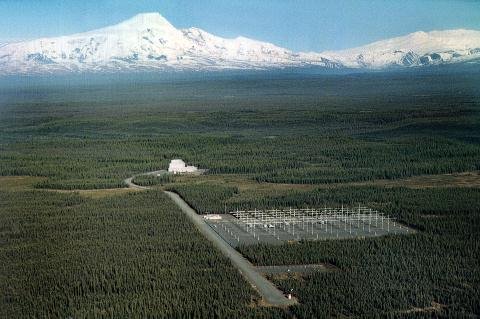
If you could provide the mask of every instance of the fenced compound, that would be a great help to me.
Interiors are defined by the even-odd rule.
[[[310,209],[266,210],[233,211],[225,215],[220,219],[207,221],[226,241],[235,246],[242,244],[266,243],[277,244],[289,241],[335,239],[380,236],[390,234],[400,234],[412,232],[408,227],[400,224],[394,219],[376,210],[364,207],[358,207],[354,209],[341,207],[337,208]]]

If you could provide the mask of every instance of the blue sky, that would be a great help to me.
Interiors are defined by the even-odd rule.
[[[268,41],[293,50],[314,51],[348,48],[391,37],[398,36],[421,30],[426,31],[462,28],[480,30],[480,1],[472,0],[364,0],[187,0],[47,0],[0,0],[0,42],[70,34],[89,30],[117,23],[141,12],[159,12],[178,28],[195,26],[217,35],[225,37],[233,37],[241,35],[264,41]]]

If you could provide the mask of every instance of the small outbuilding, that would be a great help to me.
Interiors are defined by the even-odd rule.
[[[174,159],[170,162],[168,170],[169,173],[178,174],[190,173],[194,173],[198,171],[198,168],[194,166],[187,166],[185,162],[183,160],[179,159]]]
[[[203,216],[203,218],[206,220],[220,220],[223,218],[220,215],[216,214],[208,214]]]

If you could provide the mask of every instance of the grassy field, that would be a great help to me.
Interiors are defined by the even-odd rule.
[[[213,313],[218,317],[288,317],[284,311],[257,307],[257,295],[159,192],[163,188],[173,189],[200,212],[249,207],[265,208],[363,204],[376,208],[417,229],[419,234],[362,240],[312,242],[276,247],[263,246],[241,247],[241,251],[258,265],[330,262],[338,271],[276,281],[281,288],[293,290],[301,303],[290,310],[297,318],[324,317],[421,316],[479,316],[480,269],[475,257],[479,255],[480,191],[479,185],[480,155],[480,77],[478,72],[403,72],[387,74],[290,76],[242,76],[205,79],[121,81],[66,84],[29,82],[27,86],[3,86],[0,90],[0,196],[1,310],[4,317],[126,317],[130,315],[169,317],[204,316]],[[209,170],[206,176],[163,178],[139,177],[135,180],[144,185],[157,185],[159,189],[143,193],[126,189],[123,179],[137,174],[166,168],[171,158],[182,158],[188,163]]]

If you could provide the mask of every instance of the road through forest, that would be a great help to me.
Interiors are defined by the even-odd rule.
[[[204,221],[203,217],[196,213],[179,195],[168,191],[165,192],[187,216],[207,239],[211,241],[218,250],[228,258],[244,277],[260,294],[266,303],[272,306],[288,306],[296,303],[295,300],[286,298],[282,291],[281,291],[256,270],[255,266],[252,264],[222,238]],[[134,176],[124,180],[129,187],[137,189],[149,189],[149,187],[140,186],[133,183]],[[166,171],[156,171],[149,173],[139,175],[155,175]]]

